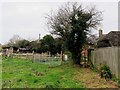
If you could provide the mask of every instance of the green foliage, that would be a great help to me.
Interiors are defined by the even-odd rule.
[[[29,41],[24,39],[25,40],[21,40],[17,42],[15,46],[22,48],[27,48],[25,47],[29,46],[30,42]]]
[[[90,63],[90,69],[95,72],[98,72],[99,74],[99,70],[92,64],[94,63]]]
[[[61,39],[57,38],[54,39],[53,36],[49,35],[45,35],[42,40],[41,38],[39,42],[37,41],[31,41],[31,42],[27,40],[24,39],[22,40],[17,41],[14,45],[15,46],[19,48],[25,48],[29,49],[29,52],[32,52],[33,51],[38,53],[51,52],[51,54],[53,54],[60,53],[63,41]]]
[[[60,38],[55,38],[55,44],[56,52],[61,53],[63,42],[64,41]]]
[[[41,49],[40,48],[41,45],[39,45],[41,44],[36,42],[38,41],[31,41],[29,46],[31,50],[32,51],[40,53],[42,53]]]
[[[105,65],[104,65],[100,67],[100,70],[101,78],[105,77],[103,78],[107,79],[111,79],[112,77],[112,73],[109,67]]]
[[[41,41],[41,48],[43,52],[51,52],[51,54],[55,54],[56,53],[55,46],[55,42],[54,38],[50,35],[46,35],[46,37],[45,35]]]
[[[112,80],[118,83],[119,88],[120,86],[120,79],[118,78],[114,75],[113,74]]]
[[[43,37],[44,38],[40,40],[40,45],[41,45],[39,49],[43,52],[49,52],[53,55],[57,54],[55,53],[60,53],[62,48],[62,45],[63,41],[59,38],[55,38],[55,39],[50,35],[46,35]]]
[[[71,52],[69,51],[65,51],[64,54],[67,54],[70,59],[72,56]]]

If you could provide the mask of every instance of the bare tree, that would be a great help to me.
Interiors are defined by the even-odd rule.
[[[23,39],[19,36],[19,35],[15,34],[17,35],[13,35],[13,37],[9,40],[8,45],[12,46],[16,44],[18,43],[16,42],[20,42],[19,41]]]
[[[87,41],[87,34],[89,34],[92,28],[96,29],[96,28],[100,23],[101,19],[102,20],[101,16],[101,12],[96,10],[95,7],[91,8],[83,8],[82,4],[80,5],[79,6],[77,2],[73,3],[69,3],[68,1],[68,3],[61,7],[56,14],[54,14],[48,15],[47,20],[48,18],[48,24],[52,29],[51,33],[60,37],[61,37],[64,42],[63,46],[64,44],[72,54],[72,57],[75,64],[80,64],[80,60],[81,56],[80,53],[82,49],[82,47]]]

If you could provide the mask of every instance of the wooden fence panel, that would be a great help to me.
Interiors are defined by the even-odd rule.
[[[96,66],[99,66],[104,64],[110,67],[111,70],[113,74],[114,74],[118,77],[120,78],[120,64],[119,66],[120,62],[120,52],[119,54],[120,50],[120,47],[109,47],[105,48],[101,48],[95,49],[95,50],[90,53],[92,53],[91,56],[92,63]]]

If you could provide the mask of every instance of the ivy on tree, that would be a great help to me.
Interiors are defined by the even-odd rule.
[[[64,6],[60,7],[57,13],[55,14],[48,15],[47,20],[48,18],[48,24],[52,29],[51,33],[55,35],[56,35],[63,40],[63,45],[65,48],[66,46],[68,50],[72,53],[72,57],[74,64],[80,64],[81,54],[80,54],[82,50],[83,45],[87,42],[87,34],[91,32],[90,31],[94,28],[95,30],[96,28],[100,23],[101,19],[102,20],[101,16],[101,12],[96,10],[95,7],[91,8],[83,8],[83,6],[82,5],[78,5],[78,3],[77,2],[73,3],[69,3],[69,2]]]

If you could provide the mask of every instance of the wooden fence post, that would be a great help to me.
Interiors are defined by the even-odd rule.
[[[28,59],[28,53],[26,53],[26,59]]]
[[[34,62],[34,50],[32,53],[32,59],[31,57],[32,60],[30,61]]]
[[[60,59],[60,65],[62,65],[63,57],[63,52],[61,50]]]

